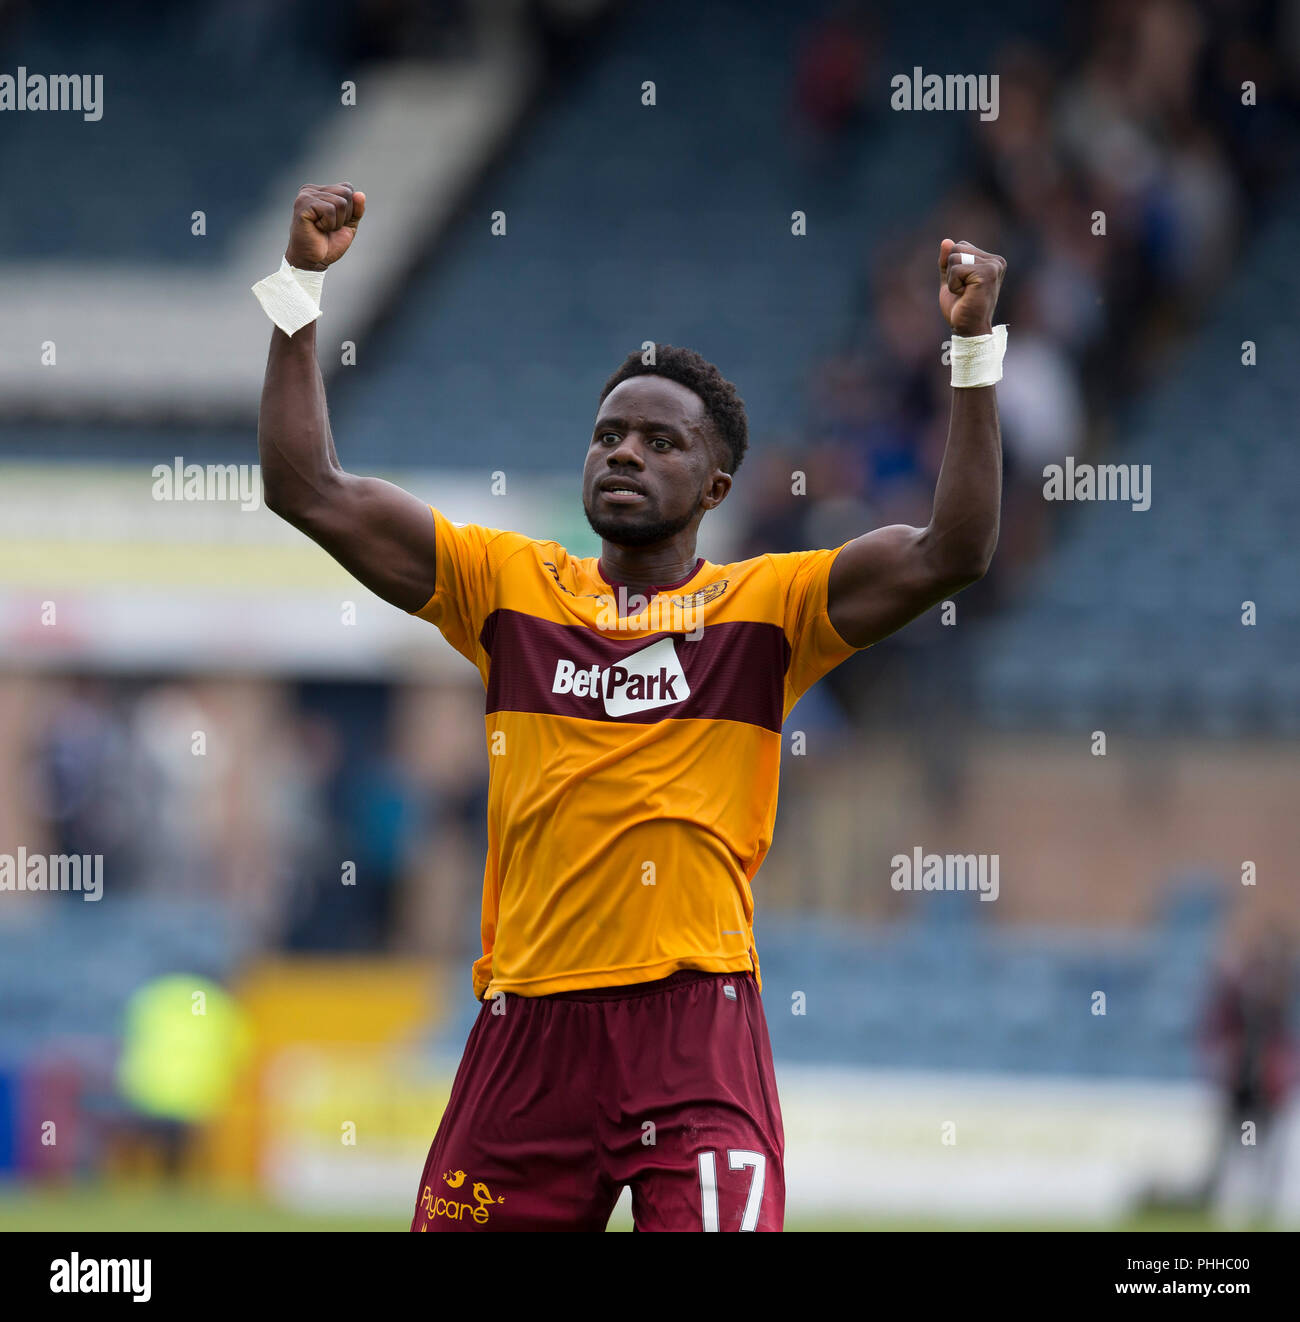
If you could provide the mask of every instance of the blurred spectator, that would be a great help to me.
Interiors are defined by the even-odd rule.
[[[105,876],[120,874],[133,842],[130,761],[130,742],[126,726],[106,684],[91,680],[76,681],[58,700],[33,749],[36,772],[36,813],[50,829],[54,853],[76,855],[103,855]]]
[[[875,52],[860,5],[844,3],[814,22],[797,57],[795,73],[795,104],[802,126],[818,144],[832,147],[862,122]]]
[[[143,844],[139,884],[170,898],[213,894],[218,873],[217,859],[220,830],[218,786],[230,754],[213,718],[188,685],[177,683],[148,688],[139,698],[132,713],[131,730],[137,784],[147,788],[148,804],[138,824]]]
[[[414,796],[400,766],[385,750],[363,758],[343,781],[341,796],[346,807],[348,832],[357,864],[359,911],[354,921],[370,936],[368,944],[385,945],[391,933],[395,895],[408,854],[418,811]]]
[[[1248,1186],[1242,1201],[1258,1216],[1271,1211],[1282,1166],[1279,1125],[1290,1084],[1292,1067],[1289,1016],[1293,979],[1293,958],[1289,939],[1284,931],[1271,926],[1249,936],[1223,957],[1216,973],[1203,1024],[1203,1037],[1222,1098],[1222,1114],[1214,1155],[1199,1196],[1202,1206],[1224,1200],[1235,1163]]]
[[[342,751],[337,727],[325,716],[294,714],[275,754],[269,791],[273,794],[271,820],[278,825],[274,846],[278,876],[287,896],[281,938],[290,948],[333,944],[328,935],[321,932],[321,905],[343,884],[342,865],[347,856],[338,821],[331,809],[330,788],[341,767]]]

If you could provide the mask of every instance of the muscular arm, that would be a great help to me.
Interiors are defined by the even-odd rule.
[[[259,412],[258,443],[264,494],[268,508],[314,540],[372,592],[405,611],[419,610],[434,592],[436,562],[435,526],[428,505],[391,483],[347,473],[338,462],[328,418],[323,382],[317,361],[315,322],[290,335],[273,328]],[[326,188],[304,188],[296,199],[288,256],[291,265],[306,269],[324,269],[347,250],[364,209],[364,196],[345,184]]]
[[[845,546],[832,565],[828,583],[828,615],[836,630],[850,644],[863,648],[890,634],[932,606],[981,578],[989,566],[998,538],[1001,495],[1001,445],[994,386],[954,389],[947,445],[936,488],[931,520],[924,528],[896,525],[873,530]],[[1005,262],[966,243],[954,245],[947,239],[941,251],[941,304],[956,333],[964,335],[988,334]],[[948,268],[948,255],[959,249],[977,254],[976,266]]]
[[[408,612],[421,608],[434,593],[436,560],[435,525],[428,506],[410,493],[382,480],[349,474],[339,465],[328,418],[323,383],[317,361],[314,322],[290,337],[274,327],[259,411],[258,444],[265,499],[268,508],[318,543],[361,583],[384,600]]]

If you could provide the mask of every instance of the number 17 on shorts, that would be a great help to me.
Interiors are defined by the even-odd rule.
[[[725,1155],[728,1168],[732,1171],[750,1170],[750,1182],[738,1229],[742,1231],[757,1231],[766,1178],[766,1158],[763,1153],[730,1148]],[[697,1159],[700,1181],[700,1198],[702,1229],[707,1232],[720,1230],[718,1181],[717,1174],[719,1154],[712,1151],[698,1153]]]

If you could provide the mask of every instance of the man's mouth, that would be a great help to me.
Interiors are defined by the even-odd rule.
[[[611,503],[622,504],[633,504],[645,501],[647,496],[639,487],[629,483],[615,481],[602,484],[599,490],[602,497]]]

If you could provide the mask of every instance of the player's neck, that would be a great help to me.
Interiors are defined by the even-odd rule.
[[[655,547],[625,547],[604,540],[598,567],[601,576],[613,587],[625,587],[628,591],[648,595],[658,590],[664,590],[679,586],[691,578],[698,568],[699,561],[693,538],[687,543],[671,543]]]

